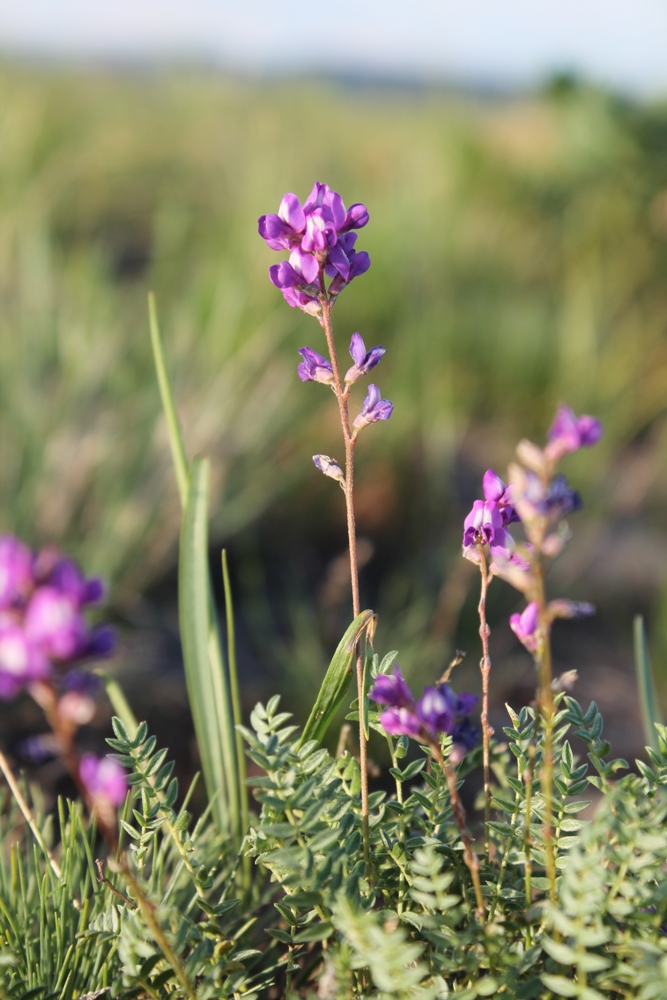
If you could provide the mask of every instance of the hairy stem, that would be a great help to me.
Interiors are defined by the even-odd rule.
[[[546,872],[549,883],[549,892],[550,900],[554,905],[556,901],[556,872],[553,827],[553,777],[554,773],[553,752],[553,728],[554,706],[552,683],[552,666],[550,636],[551,625],[547,609],[543,569],[538,556],[534,562],[535,594],[539,617],[538,642],[536,661],[538,672],[538,705],[544,734],[542,754],[542,764],[540,769],[541,787],[544,804],[543,834],[546,858]]]
[[[349,389],[343,385],[338,363],[331,321],[331,304],[325,292],[323,272],[320,277],[322,292],[320,299],[322,310],[321,324],[325,333],[333,374],[333,390],[338,402],[345,452],[345,480],[343,486],[346,508],[352,596],[353,619],[360,614],[359,581],[355,516],[353,490],[354,482],[354,453],[356,438],[350,427],[348,404]],[[367,871],[370,869],[367,745],[363,724],[363,658],[360,644],[357,645],[356,670],[359,712],[359,734],[362,818],[364,854]]]
[[[486,618],[486,604],[488,589],[491,578],[488,572],[484,547],[480,544],[478,548],[480,556],[481,589],[478,610],[480,624],[479,633],[482,645],[482,657],[480,661],[480,668],[482,680],[482,703],[481,720],[483,747],[483,759],[485,810],[485,850],[488,858],[490,846],[491,787],[490,784],[490,739],[493,731],[489,725],[488,717],[489,709],[489,683],[491,667],[491,662],[489,654],[489,644],[490,630]]]
[[[464,860],[470,872],[476,899],[478,917],[483,923],[485,916],[485,905],[480,882],[478,859],[472,847],[470,836],[467,828],[464,809],[458,791],[455,770],[444,760],[439,745],[433,741],[430,745],[433,756],[440,767],[445,777],[455,818],[464,847]]]

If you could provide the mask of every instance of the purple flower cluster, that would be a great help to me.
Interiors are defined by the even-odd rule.
[[[488,546],[492,557],[500,557],[509,560],[513,553],[514,541],[507,528],[510,523],[521,520],[511,500],[511,490],[492,469],[488,469],[483,476],[483,486],[484,500],[476,500],[464,522],[463,549],[464,556],[474,562],[480,562],[479,546]]]
[[[366,207],[360,203],[352,205],[347,211],[339,194],[324,184],[317,181],[303,206],[296,195],[289,193],[283,197],[277,214],[263,215],[258,221],[258,232],[272,250],[289,250],[289,260],[271,266],[269,270],[270,279],[282,292],[289,305],[317,315],[320,310],[319,295],[325,294],[324,275],[332,279],[328,289],[329,298],[335,298],[352,279],[368,270],[371,260],[366,252],[355,250],[357,235],[353,230],[361,229],[367,224],[369,217]]]
[[[103,587],[99,578],[85,579],[75,562],[61,556],[55,549],[47,548],[36,554],[13,535],[0,536],[0,699],[11,699],[24,687],[35,681],[49,679],[56,667],[66,667],[83,659],[107,656],[113,651],[113,634],[108,627],[89,628],[85,618],[84,608],[101,600]]]
[[[436,741],[439,733],[449,734],[453,740],[452,759],[455,763],[478,742],[478,734],[469,717],[478,701],[477,697],[467,693],[457,696],[448,684],[427,687],[419,701],[415,699],[400,670],[394,667],[392,674],[379,674],[368,696],[379,704],[386,706],[380,716],[380,722],[389,735],[406,735],[425,743]]]

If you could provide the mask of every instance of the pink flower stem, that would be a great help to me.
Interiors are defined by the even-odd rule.
[[[478,548],[480,556],[481,589],[478,610],[480,623],[479,632],[482,645],[482,657],[480,661],[480,668],[482,680],[482,709],[480,718],[482,730],[485,809],[485,850],[488,858],[490,847],[490,832],[491,798],[490,775],[490,739],[493,733],[488,721],[489,709],[489,683],[491,668],[491,662],[489,652],[489,644],[490,630],[486,618],[486,604],[488,589],[491,577],[487,569],[484,547],[480,544]]]

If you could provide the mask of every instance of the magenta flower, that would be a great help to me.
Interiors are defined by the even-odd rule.
[[[576,416],[570,407],[562,405],[557,412],[548,434],[549,443],[545,450],[545,454],[550,461],[556,462],[566,454],[577,450],[582,447],[591,447],[599,441],[603,433],[600,421],[589,415]]]
[[[367,352],[363,339],[359,333],[353,333],[349,348],[354,364],[347,372],[345,376],[345,381],[350,384],[356,382],[359,378],[372,370],[379,362],[386,351],[383,347],[379,346],[374,347]]]
[[[483,489],[485,500],[495,502],[500,510],[504,525],[508,525],[513,522],[519,522],[520,518],[512,503],[511,496],[511,487],[506,485],[492,469],[488,469],[485,473],[483,479]]]
[[[289,193],[283,197],[277,215],[273,214],[262,216],[258,221],[258,232],[273,250],[289,249],[300,244],[306,224],[305,214],[300,202],[296,195]]]
[[[24,599],[32,587],[33,583],[32,571],[33,557],[29,548],[17,538],[11,535],[2,535],[0,539],[0,609],[8,608]]]
[[[11,700],[25,687],[34,681],[46,679],[50,672],[49,662],[40,650],[31,643],[20,626],[8,621],[0,624],[0,700]]]
[[[423,727],[421,722],[414,711],[406,707],[394,708],[396,707],[389,707],[380,714],[380,721],[384,729],[389,735],[398,736],[404,735],[419,739],[423,738]]]
[[[401,671],[398,667],[394,667],[391,674],[379,674],[368,696],[378,703],[396,708],[414,706],[414,698]]]
[[[312,380],[325,384],[331,384],[333,381],[333,371],[331,362],[326,359],[321,355],[308,347],[298,348],[298,353],[302,356],[303,360],[298,366],[297,370],[299,377],[303,382]]]
[[[519,639],[530,652],[535,653],[537,649],[538,605],[534,601],[529,603],[521,614],[513,614],[510,618],[510,626]]]
[[[388,399],[382,399],[379,388],[375,385],[371,383],[368,387],[368,391],[363,404],[361,412],[358,414],[353,423],[355,430],[359,431],[369,424],[382,420],[388,420],[393,412],[393,405]]]
[[[128,784],[124,769],[114,760],[107,757],[101,759],[87,752],[81,759],[79,769],[80,780],[93,800],[103,808],[110,806],[116,807],[123,803],[126,795]]]
[[[87,635],[86,623],[80,611],[78,602],[70,596],[50,586],[38,587],[33,595],[26,611],[24,622],[24,629],[27,639],[47,656],[59,660],[67,660],[73,658],[82,651],[85,646]]]

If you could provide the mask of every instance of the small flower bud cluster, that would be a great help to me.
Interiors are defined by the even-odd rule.
[[[0,536],[0,699],[10,700],[23,688],[34,682],[60,677],[64,671],[83,660],[108,656],[113,651],[114,637],[110,629],[104,626],[91,628],[86,621],[84,609],[100,601],[104,587],[98,578],[85,579],[77,565],[49,547],[36,554],[13,535]]]
[[[368,252],[355,250],[357,235],[353,230],[361,229],[367,224],[369,217],[366,207],[360,203],[352,205],[347,211],[339,194],[325,184],[316,182],[307,200],[302,204],[296,195],[289,193],[283,197],[277,214],[263,215],[258,221],[258,232],[272,250],[289,250],[289,260],[271,266],[269,270],[270,281],[281,290],[288,305],[318,316],[321,311],[319,296],[325,294],[333,301],[353,278],[364,273],[371,266]],[[328,291],[325,287],[324,274],[331,279]]]
[[[559,554],[568,537],[567,527],[562,520],[582,506],[579,494],[569,486],[565,476],[556,472],[557,464],[565,455],[597,443],[603,433],[599,420],[586,414],[578,418],[569,407],[561,405],[548,433],[548,442],[544,449],[528,441],[522,441],[517,448],[518,463],[510,465],[508,487],[489,469],[483,478],[485,501],[476,501],[464,523],[463,556],[477,562],[481,561],[483,546],[488,546],[491,572],[501,577],[524,594],[528,602],[522,613],[512,615],[509,624],[524,646],[535,655],[538,651],[541,627],[548,630],[554,618],[587,616],[594,612],[593,605],[556,599],[547,605],[541,623],[537,599],[536,562],[543,558],[551,559]],[[521,521],[527,540],[517,546],[506,527],[512,521]]]
[[[453,744],[450,759],[455,763],[461,760],[466,751],[473,748],[478,741],[478,733],[469,718],[478,700],[476,696],[467,693],[457,696],[448,684],[427,687],[419,700],[415,699],[400,670],[394,667],[392,674],[379,674],[368,696],[380,705],[386,706],[380,716],[380,721],[387,734],[409,736],[423,743],[434,743],[442,733],[451,736]]]

